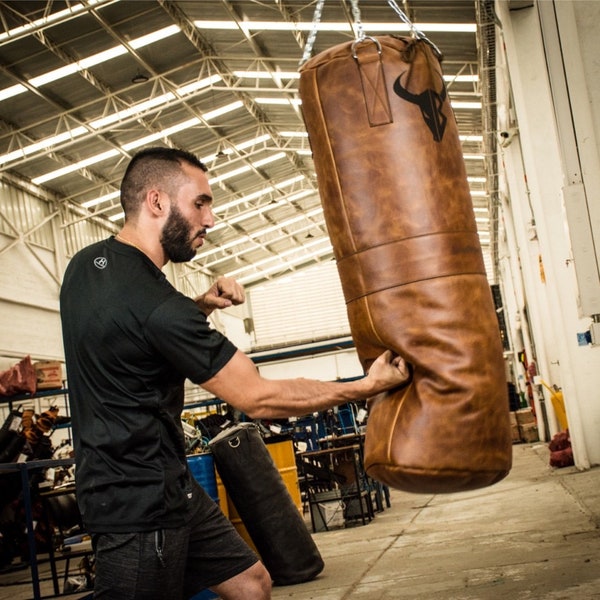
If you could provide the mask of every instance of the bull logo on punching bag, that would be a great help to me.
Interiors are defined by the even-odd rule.
[[[395,93],[401,98],[409,102],[419,106],[425,122],[432,133],[435,141],[440,142],[443,137],[447,121],[447,117],[442,113],[442,108],[447,95],[446,88],[442,80],[442,91],[439,93],[432,89],[427,89],[419,94],[415,94],[409,91],[402,85],[401,78],[404,73],[395,80],[393,87]]]

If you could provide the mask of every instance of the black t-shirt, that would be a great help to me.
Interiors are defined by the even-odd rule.
[[[216,374],[232,357],[237,349],[226,337],[210,327],[205,316],[191,299],[178,292],[149,258],[135,248],[110,238],[85,248],[73,257],[66,271],[60,295],[61,315],[75,450],[77,495],[85,524],[90,532],[129,532],[179,526],[186,521],[191,488],[180,417],[183,406],[185,378],[199,385]]]

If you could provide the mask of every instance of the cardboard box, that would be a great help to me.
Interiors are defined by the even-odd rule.
[[[539,441],[539,435],[537,425],[533,424],[529,424],[525,425],[521,425],[520,430],[521,440],[526,443],[529,443]]]
[[[522,441],[521,440],[521,434],[519,426],[516,424],[512,425],[511,426],[511,431],[512,441],[513,443]]]
[[[343,505],[341,501],[331,501],[327,502],[318,503],[318,516],[320,517],[315,519],[315,527],[317,531],[329,530],[344,527],[345,522]]]
[[[536,421],[533,412],[532,408],[526,408],[515,411],[516,415],[517,422],[520,426],[531,425],[535,425]]]
[[[55,361],[40,361],[33,364],[33,366],[36,372],[37,382],[37,390],[60,389],[63,385],[62,363]]]

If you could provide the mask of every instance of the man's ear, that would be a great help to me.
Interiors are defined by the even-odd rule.
[[[166,199],[162,193],[158,190],[152,189],[147,192],[146,197],[146,202],[151,212],[156,216],[162,216],[165,214],[166,204]]]

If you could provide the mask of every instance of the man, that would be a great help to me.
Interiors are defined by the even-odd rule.
[[[61,292],[61,313],[75,446],[77,495],[84,522],[92,536],[96,557],[95,597],[101,599],[186,599],[208,586],[226,600],[271,598],[270,575],[214,503],[188,473],[180,418],[186,377],[252,418],[272,418],[303,415],[366,397],[402,384],[407,378],[405,362],[386,353],[379,357],[363,379],[344,383],[303,379],[269,380],[262,377],[249,358],[206,322],[211,311],[244,302],[244,290],[232,279],[219,278],[206,293],[193,300],[180,294],[169,283],[160,269],[169,261],[188,262],[202,245],[208,229],[213,226],[212,197],[205,166],[189,153],[165,148],[149,148],[132,157],[120,187],[126,222],[118,235],[85,248],[74,256],[66,271]]]

